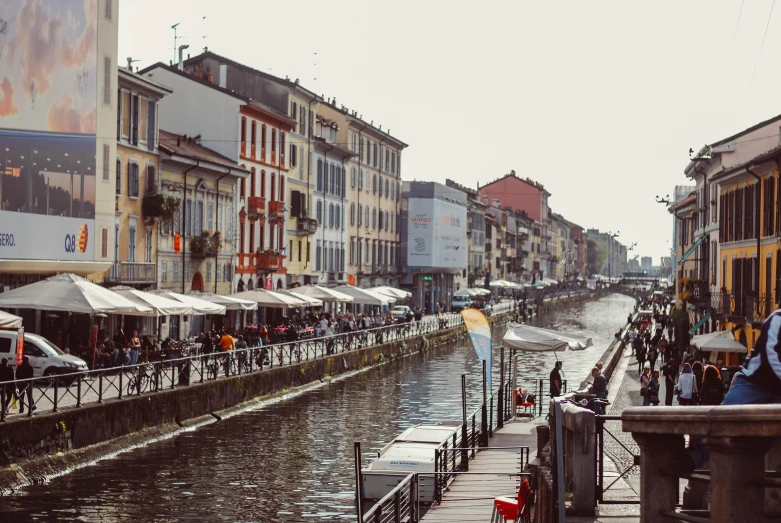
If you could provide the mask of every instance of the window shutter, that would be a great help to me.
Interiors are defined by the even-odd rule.
[[[294,190],[291,193],[291,217],[301,217],[300,196],[300,191]]]
[[[149,151],[154,151],[156,146],[156,102],[152,100],[149,100],[147,110],[147,146]]]
[[[109,157],[110,153],[110,148],[109,144],[105,143],[103,145],[103,175],[102,177],[103,181],[110,181],[110,174],[109,169],[110,161]]]
[[[111,57],[106,56],[104,59],[104,74],[103,97],[103,103],[107,105],[111,105],[111,88],[112,66],[112,61]]]
[[[101,258],[108,258],[108,240],[109,242],[108,234],[108,228],[104,227],[101,230]]]

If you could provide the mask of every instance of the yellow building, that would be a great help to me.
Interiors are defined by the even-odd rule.
[[[117,144],[115,188],[116,192],[113,255],[114,263],[104,276],[104,282],[108,285],[127,285],[143,288],[155,287],[157,282],[157,223],[154,216],[144,216],[144,199],[156,195],[159,186],[158,109],[159,100],[172,91],[168,88],[121,67],[118,72]]]

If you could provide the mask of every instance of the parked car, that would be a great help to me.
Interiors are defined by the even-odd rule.
[[[406,319],[408,313],[412,313],[410,307],[403,305],[397,305],[391,310],[391,314],[394,319],[402,319],[402,320]]]
[[[25,332],[23,355],[29,357],[30,363],[33,367],[35,377],[71,373],[88,370],[87,363],[80,358],[65,353],[49,340],[39,335]],[[0,331],[0,358],[8,358],[9,363],[12,367],[16,366],[17,331]]]
[[[468,296],[454,296],[451,303],[451,310],[454,312],[458,312],[466,308],[474,307],[471,298]]]

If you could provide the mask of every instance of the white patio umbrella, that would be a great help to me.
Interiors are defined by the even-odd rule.
[[[490,287],[494,287],[503,288],[512,287],[512,285],[510,282],[503,280],[499,279],[501,280],[492,280],[489,284]]]
[[[504,346],[519,350],[541,352],[564,350],[568,348],[572,350],[582,350],[592,345],[591,337],[555,331],[521,324],[508,323],[503,340]]]
[[[255,302],[258,306],[276,308],[290,308],[302,306],[306,306],[307,302],[302,299],[286,294],[261,289],[239,292],[230,296]]]
[[[367,289],[368,290],[399,299],[403,299],[411,297],[412,295],[410,292],[395,288],[387,286],[378,286]]]
[[[135,312],[152,312],[150,307],[135,304],[124,297],[74,274],[62,274],[0,294],[0,307],[11,308],[25,308],[41,310],[66,311],[91,314],[98,313],[114,313],[119,314]]]
[[[195,292],[190,294],[190,296],[215,304],[224,306],[228,310],[256,310],[258,307],[257,303],[251,301],[224,295],[220,295],[213,293]]]
[[[298,295],[302,295],[319,299],[323,301],[338,302],[353,302],[354,298],[351,296],[333,289],[316,285],[307,285],[291,289],[291,291]]]
[[[475,287],[477,288],[468,289],[469,291],[473,291],[478,295],[487,295],[491,294],[491,291],[487,289],[483,288]]]
[[[457,296],[463,296],[470,297],[482,295],[482,293],[478,293],[475,289],[462,289],[457,291],[452,295]]]
[[[307,302],[307,306],[323,306],[323,300],[309,296],[297,293],[292,290],[288,291],[287,289],[282,291],[276,291],[278,292],[289,295],[293,297]]]
[[[354,303],[371,305],[386,306],[397,301],[395,298],[389,296],[374,292],[370,290],[347,285],[344,285],[334,288],[338,291],[351,296],[354,298]]]
[[[702,351],[713,352],[724,352],[747,353],[747,347],[736,341],[731,331],[715,331],[710,333],[694,336],[691,339],[690,343]]]
[[[117,286],[110,289],[112,291],[124,297],[135,304],[151,308],[150,312],[127,312],[122,314],[131,315],[156,316],[177,315],[189,315],[193,314],[192,307],[160,295],[138,290],[127,286]]]
[[[163,290],[149,291],[153,294],[165,297],[172,300],[177,301],[192,308],[194,315],[217,314],[222,315],[226,313],[226,307],[211,302],[175,292]]]
[[[22,318],[18,316],[2,311],[0,311],[0,328],[18,328],[22,327]]]

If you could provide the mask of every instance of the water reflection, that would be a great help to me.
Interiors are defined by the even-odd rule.
[[[470,412],[479,404],[481,367],[469,345],[462,345],[423,357],[415,356],[335,382],[281,402],[126,453],[59,478],[49,484],[30,487],[1,501],[0,521],[66,521],[109,522],[129,520],[146,521],[354,521],[352,459],[354,441],[362,441],[364,452],[376,451],[399,432],[415,423],[461,418],[460,374],[468,374]],[[633,301],[627,297],[612,296],[579,308],[572,308],[534,322],[542,326],[586,332],[594,337],[594,346],[582,352],[558,354],[570,379],[580,381],[608,344]],[[534,354],[522,357],[522,371],[528,375],[549,371],[554,358],[552,354]]]

